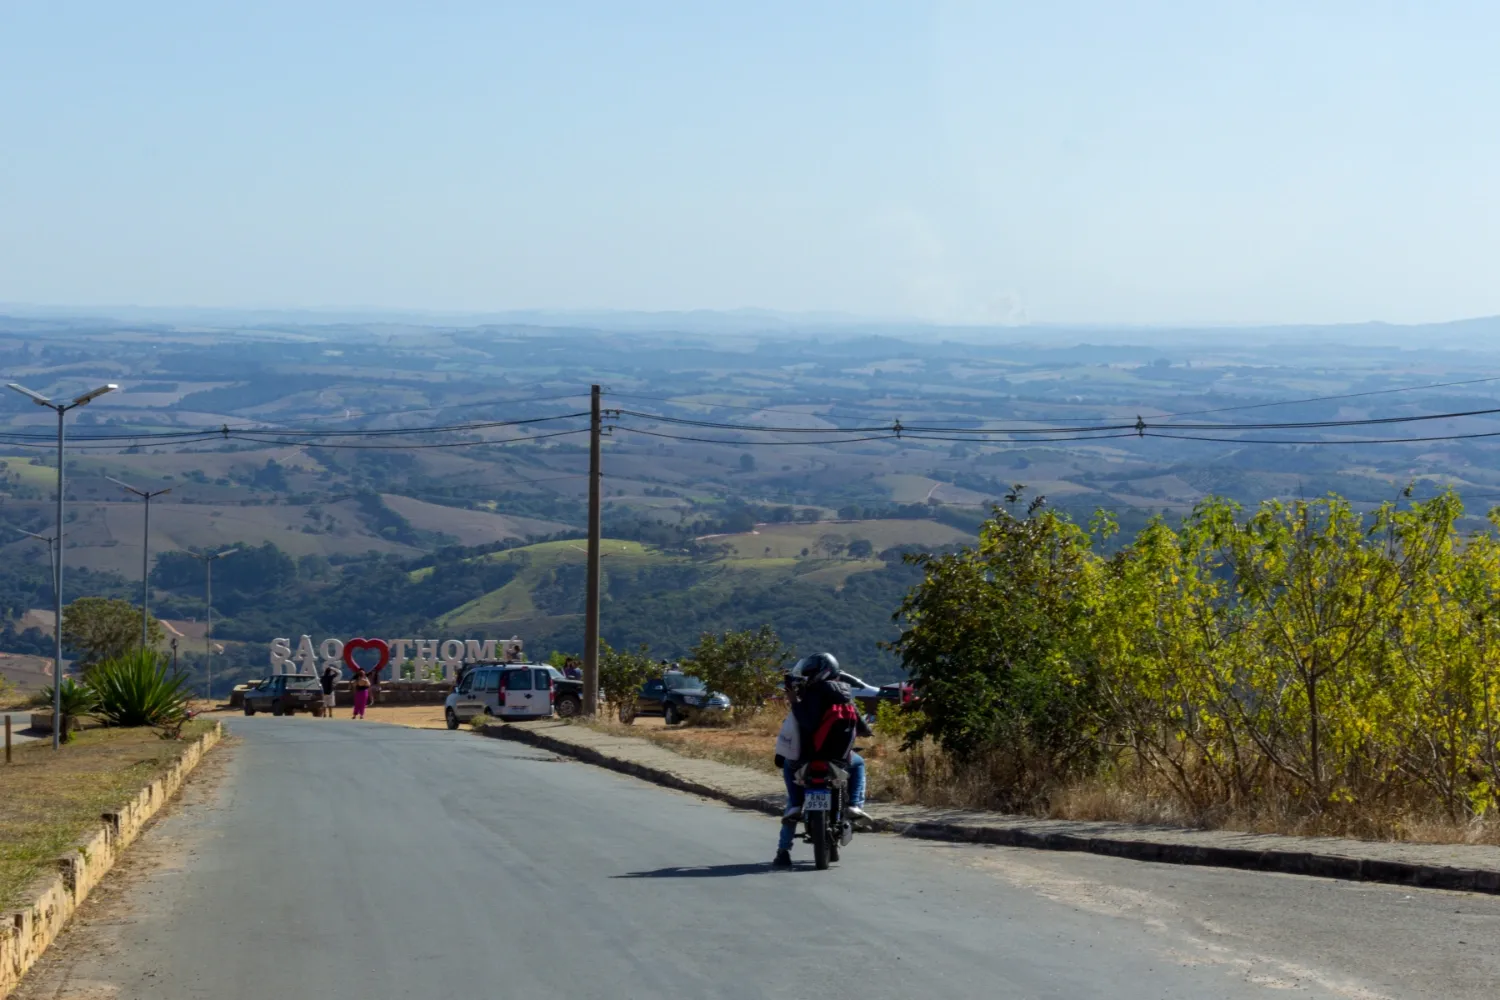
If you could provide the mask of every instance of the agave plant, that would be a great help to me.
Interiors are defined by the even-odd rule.
[[[98,696],[97,715],[115,726],[171,726],[186,716],[189,695],[187,674],[171,671],[167,659],[149,650],[138,649],[119,657],[106,660],[92,667],[89,678]]]
[[[60,687],[60,700],[61,722],[59,734],[60,743],[70,740],[73,724],[78,718],[93,714],[98,704],[98,696],[91,686],[75,682],[72,678],[63,678]],[[47,687],[38,698],[38,707],[54,705],[54,691]]]

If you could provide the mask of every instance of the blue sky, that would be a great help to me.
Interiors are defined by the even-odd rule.
[[[966,322],[1415,322],[1500,313],[1500,4],[1427,2],[941,3],[496,2],[179,4],[8,0],[0,5],[0,302],[461,310],[771,308]]]

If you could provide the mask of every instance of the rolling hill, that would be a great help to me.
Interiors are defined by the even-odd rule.
[[[895,677],[895,659],[876,642],[896,636],[890,616],[918,575],[897,560],[842,555],[849,539],[865,539],[879,552],[902,546],[928,548],[964,542],[966,533],[935,522],[885,519],[816,525],[761,525],[753,532],[711,538],[722,545],[697,558],[632,541],[605,539],[601,551],[601,633],[610,644],[632,647],[645,641],[661,656],[682,657],[703,631],[772,625],[791,646],[829,648],[873,677]],[[586,546],[581,539],[540,543],[477,557],[491,563],[508,563],[518,568],[509,582],[440,616],[437,623],[453,634],[523,637],[538,653],[554,648],[576,650],[581,644]],[[842,540],[829,549],[829,534]]]

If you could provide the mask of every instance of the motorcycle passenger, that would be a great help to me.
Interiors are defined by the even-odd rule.
[[[777,754],[788,789],[788,800],[774,864],[779,867],[791,866],[790,848],[801,807],[803,789],[794,782],[795,769],[804,761],[817,759],[844,762],[850,771],[850,801],[846,812],[853,821],[866,821],[870,819],[863,809],[866,783],[865,762],[853,749],[855,737],[872,735],[855,706],[848,687],[839,680],[840,672],[837,660],[830,653],[818,653],[800,660],[789,677],[800,678],[800,685],[789,679],[787,686],[791,712],[778,739]]]
[[[791,867],[790,852],[802,806],[804,790],[796,781],[795,773],[801,754],[800,734],[796,717],[792,709],[800,695],[802,677],[794,672],[784,675],[783,687],[789,710],[776,740],[775,763],[782,772],[787,794],[774,865],[780,867]]]

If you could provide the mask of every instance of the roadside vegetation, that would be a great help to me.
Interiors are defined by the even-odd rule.
[[[177,760],[188,744],[159,738],[151,728],[92,729],[77,734],[61,754],[53,751],[46,740],[15,747],[13,764],[0,767],[0,913],[15,905],[26,887],[87,830],[98,824],[101,813],[120,806]],[[200,721],[188,723],[181,734],[188,739],[202,735],[213,723]]]
[[[1016,488],[983,526],[978,544],[953,553],[910,557],[924,575],[899,609],[901,635],[893,644],[922,698],[918,707],[881,703],[867,751],[872,794],[883,800],[1050,815],[1296,833],[1500,843],[1500,542],[1492,532],[1460,533],[1461,504],[1453,495],[1360,513],[1337,496],[1245,511],[1228,501],[1208,499],[1175,527],[1159,517],[1123,545],[1106,517],[1082,527]],[[698,756],[770,770],[770,745],[782,713],[742,710],[766,703],[761,691],[747,699],[730,727],[620,726],[613,715],[595,725]],[[603,660],[609,700],[623,700],[655,666],[645,648],[623,660],[611,650]],[[683,668],[706,677],[717,651],[754,635],[705,635]]]
[[[923,710],[903,732],[910,795],[980,806],[1099,818],[1167,819],[1190,824],[1361,836],[1500,841],[1493,818],[1500,791],[1500,541],[1490,532],[1459,533],[1462,506],[1454,494],[1361,514],[1338,496],[1292,503],[1268,502],[1249,513],[1223,500],[1205,500],[1175,529],[1160,517],[1107,558],[1095,550],[1113,526],[1101,518],[1088,531],[1016,490],[983,527],[978,545],[951,555],[914,557],[926,576],[900,609],[904,630],[895,646],[922,696]]]

